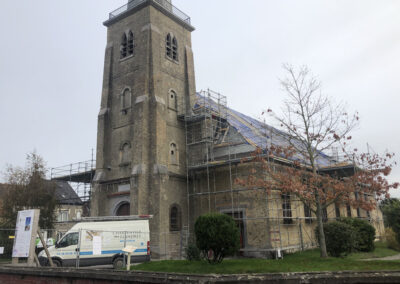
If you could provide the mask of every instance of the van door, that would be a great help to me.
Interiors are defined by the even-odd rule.
[[[56,245],[56,256],[60,257],[61,258],[63,262],[63,266],[74,266],[76,263],[76,250],[79,239],[79,233],[77,232],[73,232],[66,234]]]

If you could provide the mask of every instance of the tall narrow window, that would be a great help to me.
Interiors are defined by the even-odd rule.
[[[178,58],[178,46],[177,39],[174,37],[173,36],[172,43],[172,59],[176,60],[177,62]]]
[[[128,42],[126,34],[124,33],[122,37],[120,48],[120,57],[121,59],[126,57],[127,55],[127,50]]]
[[[311,210],[309,206],[305,204],[304,205],[304,209],[305,223],[310,224],[312,223],[313,219],[312,220]]]
[[[370,219],[371,218],[370,211],[366,210],[365,211],[368,219]],[[368,201],[368,196],[365,192],[364,194],[364,199],[367,204]]]
[[[172,39],[170,34],[168,34],[166,38],[166,53],[167,57],[173,58],[172,57]]]
[[[132,31],[129,31],[128,35],[127,52],[128,57],[129,55],[133,55],[134,51],[134,36]]]
[[[358,219],[359,217],[360,219],[361,215],[360,209],[358,206],[356,209]],[[359,193],[357,192],[355,192],[355,198],[358,202],[359,198]]]
[[[121,113],[122,111],[125,115],[128,111],[128,110],[131,106],[131,93],[130,89],[126,88],[121,94],[120,100],[121,106]]]
[[[170,146],[170,163],[173,165],[178,165],[178,158],[177,147],[175,143],[171,143]]]
[[[288,194],[282,194],[282,200],[283,218],[283,223],[286,224],[292,224],[293,222],[292,217],[291,204],[290,199],[290,195]]]
[[[176,93],[174,93],[176,92],[172,90],[169,92],[168,103],[168,107],[171,109],[176,111],[178,106],[177,97]]]
[[[170,210],[170,231],[179,231],[180,229],[180,218],[181,216],[180,211],[177,205],[173,205]]]
[[[346,207],[347,213],[347,217],[352,217],[351,211],[351,207],[348,203]]]
[[[335,210],[336,218],[340,218],[341,216],[340,212],[340,208],[339,204],[335,204]]]

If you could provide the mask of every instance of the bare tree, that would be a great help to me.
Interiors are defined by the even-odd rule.
[[[269,178],[259,178],[255,175],[256,171],[246,179],[238,179],[237,182],[242,185],[264,187],[267,191],[278,190],[285,194],[295,194],[316,215],[319,238],[321,257],[327,257],[325,237],[323,229],[323,210],[335,203],[349,204],[354,207],[360,207],[366,210],[372,210],[376,204],[375,196],[386,196],[390,188],[397,188],[398,183],[389,183],[385,177],[389,174],[392,166],[390,162],[394,155],[386,152],[383,156],[367,153],[359,154],[356,149],[348,150],[349,142],[352,138],[351,131],[357,126],[359,119],[358,114],[349,115],[344,105],[340,104],[335,104],[326,96],[322,94],[320,82],[311,75],[308,67],[301,67],[298,72],[288,65],[283,65],[288,76],[280,82],[287,96],[281,114],[277,114],[269,108],[266,112],[278,125],[282,131],[276,130],[274,135],[279,135],[284,145],[271,145],[265,150],[272,159],[279,157],[285,157],[289,163],[278,171],[265,158],[264,149],[258,149],[254,156],[254,161],[260,162],[262,171],[267,173]],[[327,169],[334,164],[338,165],[338,161],[324,154],[333,147],[341,149],[347,161],[345,165],[353,165],[356,170],[352,176],[344,178],[333,174],[322,174],[322,169]]]
[[[1,215],[1,222],[0,226],[10,228],[15,226],[17,215],[19,210],[32,209],[41,209],[39,224],[41,228],[51,229],[55,220],[55,210],[57,205],[57,201],[55,195],[55,183],[45,180],[46,170],[45,163],[42,157],[34,151],[26,155],[26,166],[23,168],[8,165],[5,173],[6,187],[7,192],[4,197]]]

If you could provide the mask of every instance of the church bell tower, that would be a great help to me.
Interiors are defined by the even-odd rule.
[[[152,252],[155,257],[173,257],[173,255],[162,255],[168,251],[165,247],[175,243],[174,234],[182,231],[187,223],[186,152],[185,125],[178,117],[191,112],[195,90],[194,64],[191,46],[191,33],[194,29],[188,16],[172,5],[171,0],[129,0],[127,4],[110,13],[104,24],[107,28],[107,42],[105,55],[103,85],[98,123],[96,169],[96,173],[93,183],[91,210],[91,216],[144,215],[153,215],[150,224]]]

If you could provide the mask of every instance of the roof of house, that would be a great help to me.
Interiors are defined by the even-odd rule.
[[[83,203],[82,201],[77,194],[69,184],[68,182],[62,181],[53,181],[56,185],[56,189],[55,193],[56,199],[57,199],[59,204],[70,205],[82,205]]]
[[[258,120],[230,108],[227,107],[222,110],[225,113],[228,124],[239,134],[243,137],[242,144],[246,144],[253,147],[248,147],[246,148],[242,146],[240,151],[249,151],[249,149],[255,150],[257,148],[266,149],[268,145],[273,145],[283,147],[289,146],[288,137],[286,133]],[[202,107],[211,108],[213,113],[221,113],[221,105],[219,105],[213,100],[204,96],[197,92],[196,101],[194,106],[194,110],[202,108]],[[317,158],[317,163],[320,168],[332,166],[338,162],[330,156],[322,152],[320,152]],[[308,165],[308,161],[299,152],[290,159],[299,161]],[[298,147],[302,147],[299,141],[292,141],[292,143],[297,143]]]
[[[58,202],[58,204],[69,205],[82,205],[83,203],[82,201],[73,189],[68,183],[69,182],[59,181],[54,181],[55,185],[56,185],[55,190],[55,196]],[[0,198],[2,198],[6,192],[7,186],[6,184],[0,184]]]

